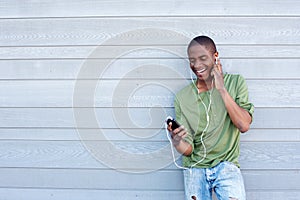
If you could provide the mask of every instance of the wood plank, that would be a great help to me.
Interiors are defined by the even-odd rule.
[[[113,190],[118,187],[121,190],[175,190],[179,191],[183,190],[183,186],[182,173],[178,171],[158,171],[154,173],[146,174],[133,174],[118,172],[111,170],[99,170],[55,169],[41,169],[7,168],[0,168],[0,174],[3,178],[0,184],[1,187],[35,188],[46,189],[92,189]],[[300,178],[297,170],[291,171],[267,171],[262,170],[262,171],[242,171],[245,181],[245,186],[247,190],[277,190],[281,191],[288,190],[299,190],[300,185],[299,182]],[[127,180],[131,180],[129,185]]]
[[[110,108],[53,108],[0,108],[1,117],[0,122],[0,128],[19,128],[23,127],[30,128],[92,128],[99,128],[103,129],[108,128],[118,128],[122,129],[129,128],[145,128],[161,129],[164,125],[165,118],[169,115],[174,116],[174,110],[171,108],[166,108],[163,110],[160,108]],[[254,115],[254,120],[251,126],[253,128],[263,128],[298,129],[300,128],[299,120],[300,114],[299,108],[256,108]],[[76,125],[74,121],[74,113],[76,113]],[[96,116],[98,124],[94,121]],[[82,119],[77,117],[82,116]]]
[[[61,128],[0,128],[0,140],[25,140],[36,141],[34,140],[43,141],[76,141],[80,140],[77,130],[72,128],[67,129]],[[95,138],[94,134],[96,134],[103,131],[107,140],[114,141],[141,141],[145,140],[150,141],[167,141],[165,129],[146,129],[142,128],[140,129],[83,129],[86,138]],[[241,139],[242,142],[300,142],[300,129],[262,129],[252,128],[246,133],[242,134]]]
[[[2,141],[3,146],[8,148],[0,154],[0,160],[3,161],[0,167],[25,167],[56,168],[79,169],[105,169],[112,168],[122,171],[136,173],[156,171],[163,168],[168,168],[173,162],[170,147],[167,142],[140,142],[136,143],[120,142],[114,143],[112,147],[108,149],[106,149],[107,142],[99,141],[94,144],[103,146],[97,149],[87,149],[83,146],[87,143],[67,141],[69,142],[50,142],[38,142],[6,141]],[[101,150],[104,155],[99,157],[97,154],[91,154],[90,152],[95,150]],[[177,167],[172,166],[170,167],[174,169]]]
[[[179,170],[173,163],[170,146],[168,141],[153,141],[146,139],[139,141],[115,141],[107,139],[106,141],[98,141],[94,140],[94,149],[85,148],[86,143],[91,141],[18,141],[11,140],[7,141],[0,140],[0,168],[16,168],[20,167],[31,168],[48,168],[87,169],[100,169],[115,168],[122,171],[139,172],[144,171],[156,171],[160,169],[166,169]],[[300,156],[294,153],[300,151],[299,142],[241,142],[241,147],[240,162],[242,170],[297,170],[300,166]],[[95,153],[89,153],[99,151],[106,155],[99,156]],[[108,143],[113,144],[108,148],[104,147]],[[114,153],[120,152],[121,158]],[[181,165],[180,158],[177,162]]]
[[[300,193],[299,191],[291,190],[270,190],[260,191],[255,190],[251,191],[246,191],[247,199],[252,200],[263,200],[267,199],[278,200],[285,199],[294,200],[298,200],[300,197]]]
[[[0,37],[0,42],[1,46],[46,46],[69,45],[98,45],[102,44],[127,45],[143,45],[147,44],[154,45],[187,45],[189,41],[197,35],[210,35],[215,41],[217,46],[227,44],[248,44],[255,45],[272,44],[291,45],[300,44],[299,33],[299,13],[297,13],[298,17],[230,17],[226,16],[218,17],[210,17],[206,16],[200,17],[193,16],[189,17],[126,17],[82,18],[68,18],[8,19],[2,19],[0,25],[1,32]],[[148,10],[143,7],[142,11]],[[189,10],[194,6],[189,6]],[[210,11],[216,9],[206,9]],[[195,6],[198,12],[199,8]],[[98,14],[102,13],[97,10]],[[285,5],[289,3],[284,2]],[[291,6],[295,8],[298,6]]]
[[[114,190],[118,187],[118,190],[136,190],[134,191],[143,190],[182,190],[183,188],[182,172],[178,171],[159,171],[151,173],[147,173],[139,174],[119,172],[114,170],[97,170],[99,169],[91,170],[65,169],[49,169],[11,168],[1,168],[0,173],[2,180],[0,183],[0,187],[36,188],[65,189],[91,189]],[[130,179],[130,185],[128,182]]]
[[[0,195],[3,199],[16,200],[37,200],[44,199],[42,200],[65,199],[80,200],[84,199],[89,198],[89,200],[99,200],[99,196],[103,199],[109,199],[113,196],[114,200],[154,200],[152,199],[167,200],[171,199],[174,200],[182,200],[184,197],[184,193],[182,190],[178,191],[148,191],[114,190],[95,190],[87,189],[89,190],[69,189],[49,189],[15,188],[0,188]],[[253,191],[246,191],[247,199],[252,200],[263,200],[267,199],[278,200],[285,199],[294,200],[298,200],[300,197],[300,192],[291,190],[284,190],[276,191],[272,190],[258,191],[257,190]]]
[[[242,171],[244,178],[246,190],[257,190],[261,191],[266,190],[273,190],[282,191],[287,190],[292,191],[299,190],[299,173],[297,170],[293,171],[271,170],[253,171],[249,170],[251,171]]]
[[[40,199],[47,200],[61,199],[68,200],[80,200],[84,199],[93,200],[99,200],[99,196],[102,199],[109,199],[113,198],[115,200],[154,200],[152,199],[166,200],[170,199],[175,200],[182,200],[184,197],[184,193],[182,190],[176,191],[146,190],[141,191],[133,190],[116,190],[118,189],[111,190],[87,189],[83,190],[77,189],[43,189],[21,188],[0,188],[0,195],[3,199],[10,200],[42,200]]]
[[[147,108],[160,106],[165,107],[173,107],[174,95],[182,88],[186,85],[191,84],[190,80],[182,79],[180,74],[167,68],[161,68],[159,71],[153,70],[151,77],[157,76],[155,79],[147,78],[149,73],[145,73],[145,79],[137,79],[103,80],[82,80],[78,81],[68,80],[23,80],[17,81],[13,80],[5,81],[1,81],[0,90],[0,107],[73,107],[71,106],[81,107],[148,107]],[[300,80],[247,80],[250,100],[256,107],[300,107],[300,94],[295,91],[300,91]],[[169,74],[169,79],[159,79],[160,73]],[[87,89],[96,89],[91,91]]]
[[[298,152],[299,143],[295,142],[258,142],[241,142],[241,154],[239,160],[243,169],[255,169],[260,170],[264,169],[268,171],[268,170],[272,169],[276,170],[283,169],[299,169],[299,165],[298,161],[300,156],[294,152]]]
[[[61,2],[57,0],[51,1],[44,1],[42,3],[31,0],[25,4],[20,0],[15,0],[11,1],[0,1],[3,9],[0,16],[3,18],[36,17],[83,17],[106,16],[155,16],[159,15],[166,16],[174,15],[172,16],[214,15],[220,16],[225,15],[243,15],[247,16],[266,15],[299,15],[299,2],[295,0],[289,0],[284,2],[267,0],[261,1],[255,0],[250,2],[246,0],[244,0],[237,2],[231,2],[214,0],[207,2],[201,2],[201,4],[197,6],[192,6],[198,3],[192,0],[188,0],[183,2],[178,0],[173,1],[169,0],[157,1],[142,1],[134,0],[129,3],[120,0],[102,1],[95,1],[83,2],[78,0]]]
[[[78,131],[82,131],[71,128],[70,129],[50,128],[0,128],[0,140],[28,140],[33,141],[31,140],[46,141],[77,141],[81,140],[80,135],[79,137]],[[86,138],[94,139],[96,134],[103,131],[107,140],[116,141],[141,141],[145,140],[150,141],[167,141],[165,129],[125,129],[124,130],[118,129],[83,129],[83,134],[84,132]],[[296,133],[293,135],[297,135],[297,132],[293,131]],[[132,134],[126,134],[130,132]]]
[[[242,133],[241,141],[256,142],[272,142],[270,141],[279,142],[300,142],[300,130],[298,129],[250,129],[247,133],[243,134]]]
[[[0,80],[34,80],[39,79],[51,80],[55,79],[64,80],[72,80],[77,79],[78,72],[79,72],[85,61],[84,59],[80,60],[71,60],[0,60]],[[227,59],[223,58],[221,61],[224,72],[240,74],[247,79],[300,79],[300,73],[296,73],[300,67],[300,59],[294,59]],[[159,78],[164,79],[170,79],[170,74],[160,69],[164,66],[169,67],[173,70],[178,72],[185,78],[190,78],[190,72],[186,61],[175,59],[119,59],[117,64],[112,64],[106,67],[106,72],[102,75],[101,79],[122,79],[126,73],[128,79],[134,79],[157,78],[158,74],[153,72],[159,71]],[[89,68],[93,71],[97,71],[97,68],[102,61],[96,60],[94,62],[90,62]],[[82,79],[91,79],[95,78],[95,74],[88,74]],[[150,70],[149,68],[141,67],[145,65],[151,65],[156,70]],[[282,70],[283,66],[288,66],[289,70]],[[129,70],[131,73],[127,74]]]
[[[147,46],[103,46],[99,47],[95,46],[85,46],[77,47],[79,46],[61,47],[0,47],[0,60],[31,59],[103,59],[110,59],[110,62],[115,62],[121,59],[146,59],[144,58],[153,59],[186,59],[186,46],[177,46],[152,46],[150,50]],[[241,58],[246,59],[262,59],[271,58],[300,59],[300,46],[277,46],[277,49],[272,46],[237,46],[231,45],[229,46],[223,46],[219,47],[220,58],[223,59]],[[100,62],[100,65],[104,63],[105,68],[110,63]],[[133,51],[134,48],[138,50]]]

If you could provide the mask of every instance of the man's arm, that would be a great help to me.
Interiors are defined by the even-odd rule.
[[[248,112],[244,109],[239,106],[230,95],[224,85],[224,82],[222,70],[222,66],[219,60],[219,58],[217,64],[212,71],[212,75],[214,76],[215,84],[216,89],[218,90],[222,98],[228,113],[234,125],[243,133],[249,130],[250,125],[252,120],[252,118]]]
[[[193,150],[192,145],[191,145],[183,140],[187,135],[188,134],[186,128],[185,130],[184,126],[180,126],[180,127],[174,130],[171,129],[172,123],[171,121],[168,125],[168,130],[170,131],[172,139],[172,142],[174,146],[178,152],[179,153],[184,155],[187,156],[191,155],[191,154]]]
[[[219,90],[220,93],[226,108],[231,120],[236,127],[243,133],[248,131],[249,130],[252,119],[250,115],[246,110],[242,108],[238,105],[236,103],[225,88]]]

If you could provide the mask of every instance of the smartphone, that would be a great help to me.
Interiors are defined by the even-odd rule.
[[[171,121],[172,123],[172,127],[171,125],[172,130],[174,130],[179,127],[180,127],[179,123],[175,120],[171,118],[168,118],[166,121],[166,122],[168,126]]]

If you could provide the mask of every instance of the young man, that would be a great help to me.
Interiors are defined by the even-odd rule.
[[[199,200],[207,200],[212,199],[212,190],[214,190],[219,200],[226,200],[231,199],[246,200],[243,179],[239,167],[238,159],[240,150],[240,133],[248,131],[251,122],[254,109],[253,104],[248,101],[248,90],[244,79],[239,75],[223,74],[222,68],[214,41],[210,38],[206,36],[198,36],[191,41],[187,49],[191,69],[198,79],[184,88],[176,94],[175,103],[176,120],[182,126],[172,131],[170,122],[168,129],[171,133],[172,141],[174,146],[179,153],[183,154],[185,193],[186,200],[194,199]]]

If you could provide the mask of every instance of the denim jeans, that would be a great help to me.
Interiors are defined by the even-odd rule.
[[[196,200],[212,200],[212,191],[214,190],[218,200],[228,200],[231,198],[241,200],[246,200],[244,184],[242,175],[240,169],[235,165],[229,162],[222,162],[214,167],[210,168],[197,168],[185,169],[184,172],[185,196],[186,200],[192,200],[193,195]]]

